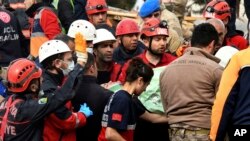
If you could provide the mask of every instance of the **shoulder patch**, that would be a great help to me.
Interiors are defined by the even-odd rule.
[[[10,18],[11,19],[9,14],[5,12],[0,12],[0,20],[4,22],[5,23],[9,23],[10,22]]]
[[[47,98],[42,98],[38,100],[38,103],[41,104],[46,104],[47,102]]]

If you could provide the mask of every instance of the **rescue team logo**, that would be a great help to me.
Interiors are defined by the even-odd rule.
[[[113,113],[112,116],[112,120],[121,122],[122,120],[122,115],[118,113]]]
[[[4,22],[5,23],[9,23],[10,21],[10,15],[8,13],[4,12],[0,12],[0,20]]]

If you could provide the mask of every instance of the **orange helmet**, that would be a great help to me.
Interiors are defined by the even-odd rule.
[[[108,9],[108,8],[107,4],[105,0],[87,0],[87,3],[85,9],[88,15],[89,15],[102,12],[106,12]]]
[[[117,26],[116,29],[116,36],[127,34],[136,33],[140,33],[140,30],[138,25],[134,20],[130,19],[125,19],[121,21],[120,21]]]
[[[212,0],[212,1],[208,3],[203,13],[203,17],[208,18],[216,18],[222,20],[226,19],[228,17],[230,18],[231,16],[231,12],[230,7],[227,2],[226,2],[223,0]]]
[[[12,92],[22,92],[26,90],[29,85],[29,84],[33,79],[41,77],[42,71],[41,69],[37,67],[35,63],[27,59],[23,58],[19,59],[18,59],[11,62],[8,68],[7,72],[8,90]]]
[[[142,29],[141,34],[142,35],[148,36],[149,37],[159,35],[164,35],[169,36],[168,30],[168,26],[167,21],[164,20],[160,21],[159,19],[155,18],[151,18],[145,22]]]

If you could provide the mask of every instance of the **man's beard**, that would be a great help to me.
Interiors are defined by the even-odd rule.
[[[149,47],[148,50],[150,53],[156,56],[162,56],[163,54],[164,53],[159,53],[151,49],[153,48]]]

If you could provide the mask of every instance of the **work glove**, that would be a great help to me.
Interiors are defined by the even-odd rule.
[[[88,55],[87,53],[87,49],[86,51],[87,45],[86,40],[82,34],[81,33],[77,33],[75,36],[75,50],[77,58],[77,61],[81,61],[85,63],[87,62]]]
[[[84,114],[87,118],[92,115],[93,115],[93,113],[87,105],[86,103],[80,105],[80,110],[77,112],[80,112]]]

